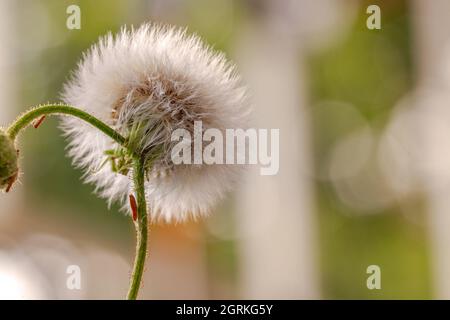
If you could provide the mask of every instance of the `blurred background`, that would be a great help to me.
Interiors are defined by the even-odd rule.
[[[419,0],[362,1],[322,0],[29,0],[0,0],[0,124],[6,126],[21,112],[33,105],[58,100],[62,86],[84,51],[105,33],[118,31],[121,26],[154,21],[186,26],[236,62],[248,86],[254,107],[254,127],[280,129],[280,170],[277,176],[259,176],[259,168],[251,168],[239,186],[204,222],[151,226],[149,257],[141,297],[147,299],[286,299],[450,299],[450,25],[448,0],[434,0],[432,7]],[[71,167],[56,119],[47,119],[37,131],[31,128],[23,134],[20,144],[23,175],[11,194],[0,194],[0,299],[122,299],[126,294],[135,244],[132,220],[93,195],[93,187],[81,182],[82,172]],[[66,27],[67,7],[76,4],[81,9],[81,30],[71,30]],[[374,4],[381,8],[381,30],[369,30],[366,25],[368,6]],[[369,290],[366,284],[369,265],[378,265],[381,271],[381,290]],[[81,274],[81,290],[69,290],[67,283],[72,265],[79,266]]]

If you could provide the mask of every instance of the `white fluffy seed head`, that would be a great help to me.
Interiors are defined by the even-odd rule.
[[[216,128],[220,130],[240,128],[245,126],[248,113],[244,89],[241,85],[234,66],[227,61],[223,54],[215,52],[194,35],[187,35],[186,31],[172,27],[152,24],[145,24],[136,30],[124,28],[117,36],[108,35],[103,38],[86,53],[71,79],[64,88],[63,99],[66,103],[79,107],[99,118],[130,139],[134,148],[145,157],[150,165],[145,186],[150,218],[154,220],[178,221],[207,214],[211,208],[231,187],[239,174],[241,167],[234,165],[174,165],[170,159],[173,143],[171,137],[173,131],[182,127],[192,133],[195,121],[202,121],[203,129]],[[69,153],[76,165],[85,169],[85,180],[96,185],[96,191],[111,203],[118,201],[126,208],[128,195],[133,192],[132,179],[128,176],[114,172],[109,165],[104,167],[105,151],[117,149],[117,145],[97,130],[74,118],[63,118],[62,128],[70,139]]]

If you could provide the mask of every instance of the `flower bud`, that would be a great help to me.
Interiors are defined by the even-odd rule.
[[[4,131],[0,128],[0,190],[8,190],[11,186],[13,182],[17,179],[18,173],[18,158],[17,151],[15,147],[14,143]]]

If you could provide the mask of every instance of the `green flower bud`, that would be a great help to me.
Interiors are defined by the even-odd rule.
[[[18,158],[17,151],[15,147],[14,143],[4,131],[0,128],[0,190],[8,190],[17,178],[19,169],[18,168]]]

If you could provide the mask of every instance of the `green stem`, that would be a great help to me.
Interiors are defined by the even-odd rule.
[[[137,198],[137,219],[136,223],[137,237],[136,254],[132,276],[130,282],[130,286],[127,299],[136,299],[138,294],[142,278],[147,252],[147,208],[145,194],[145,161],[138,156],[127,144],[127,139],[103,122],[91,115],[81,110],[68,105],[56,104],[49,104],[36,107],[26,112],[22,115],[8,128],[7,133],[12,140],[15,140],[19,133],[28,126],[35,120],[43,116],[59,114],[62,115],[70,115],[85,121],[101,131],[129,151],[133,156],[134,170],[133,170],[135,190]]]
[[[145,262],[147,254],[147,241],[148,235],[147,224],[148,226],[147,217],[147,209],[144,184],[145,174],[144,160],[137,157],[134,158],[134,169],[133,171],[135,192],[137,197],[137,219],[135,224],[136,226],[137,239],[135,261],[128,294],[127,297],[128,300],[135,300],[138,294],[144,270]]]
[[[112,128],[103,122],[91,115],[79,109],[67,105],[57,104],[50,104],[48,105],[43,105],[32,109],[26,112],[22,115],[8,128],[7,133],[13,141],[16,138],[20,131],[25,128],[38,118],[49,115],[60,114],[74,116],[87,122],[98,129],[118,143],[126,148],[126,139]]]

